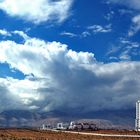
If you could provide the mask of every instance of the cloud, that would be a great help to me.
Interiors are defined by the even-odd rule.
[[[5,36],[11,36],[11,33],[4,29],[0,29],[0,35]]]
[[[61,36],[67,36],[73,38],[73,37],[77,37],[78,35],[74,33],[63,31],[65,32],[60,33]]]
[[[112,31],[111,24],[109,24],[105,26],[97,25],[95,25],[89,26],[84,29],[86,30],[79,33],[75,33],[69,32],[64,31],[59,34],[62,36],[67,36],[72,38],[75,37],[81,38],[85,38],[94,34],[94,35],[98,33],[107,33]]]
[[[125,6],[129,7],[136,10],[140,10],[140,1],[138,0],[109,0],[109,2],[121,4]]]
[[[111,24],[105,26],[104,27],[100,25],[96,25],[88,26],[87,29],[92,31],[92,32],[96,34],[97,33],[107,33],[112,31],[111,26]]]
[[[118,10],[119,12],[122,16],[127,15],[132,15],[133,14],[133,10],[131,9],[120,9]]]
[[[114,60],[128,61],[132,60],[133,55],[134,56],[138,56],[139,54],[139,50],[140,44],[138,42],[134,42],[126,39],[127,38],[120,38],[117,45],[116,46],[112,46],[111,49],[110,47],[107,53],[107,56],[110,56],[111,60],[112,58],[116,58]]]
[[[129,55],[129,51],[127,50],[123,52],[122,52],[119,57],[120,60],[125,61],[130,61],[131,60],[131,56]]]
[[[112,31],[111,24],[105,26],[97,25],[92,25],[85,28],[85,31],[82,32],[77,35],[77,36],[81,38],[85,38],[99,33],[107,33]]]
[[[132,18],[132,24],[133,22],[132,27],[131,25],[129,32],[128,30],[128,35],[131,36],[135,35],[140,29],[140,15],[138,15]]]
[[[74,34],[76,33],[69,32],[65,32],[65,31],[59,34],[62,36],[66,36],[72,38],[76,37],[81,38],[85,38],[89,36],[91,36],[91,34],[89,30],[85,30],[87,31],[84,31],[80,33]]]
[[[12,89],[11,91],[9,87],[11,86],[11,85],[13,81],[9,81],[11,80],[7,78],[8,79],[0,78],[0,92],[1,90],[0,94],[1,98],[0,99],[0,105],[1,103],[0,111],[7,110],[11,108],[12,109],[22,108],[23,107],[24,110],[24,106],[21,105],[20,100],[21,99],[17,97],[14,93],[12,95],[11,93]]]
[[[138,14],[134,16],[133,16],[132,20],[132,24],[128,32],[128,36],[132,36],[136,34],[140,29],[140,13],[139,15],[140,9],[140,1],[138,0],[109,0],[109,2],[123,5],[131,9],[135,10]]]
[[[4,97],[5,102],[1,103],[0,101],[0,110],[4,110],[6,108],[21,108],[32,109],[36,109],[42,111],[52,111],[56,110],[59,111],[63,110],[64,112],[68,110],[72,112],[75,110],[84,113],[91,111],[110,109],[128,109],[134,107],[136,99],[140,98],[139,92],[140,88],[139,86],[140,82],[140,63],[131,61],[127,62],[121,62],[111,63],[105,64],[97,61],[93,53],[85,52],[78,52],[68,49],[68,46],[59,42],[48,42],[35,38],[29,37],[25,42],[20,44],[10,40],[4,41],[0,41],[0,47],[1,53],[0,58],[0,62],[9,64],[11,69],[16,69],[22,72],[25,76],[25,78],[21,80],[8,77],[6,78],[0,78],[0,85],[3,89],[4,94],[1,93]],[[10,101],[10,103],[7,106],[7,101]],[[16,104],[12,105],[14,101]]]
[[[23,38],[25,40],[26,40],[30,38],[27,34],[22,31],[21,31],[16,30],[11,32],[12,34],[16,34]]]
[[[91,34],[89,31],[84,31],[83,33],[82,31],[81,37],[85,37],[84,38],[92,35]]]
[[[17,35],[21,37],[25,40],[29,39],[30,37],[23,31],[16,30],[14,31],[8,31],[5,29],[0,29],[0,35],[5,37],[9,37],[7,36],[12,37],[13,35]]]
[[[84,31],[78,34],[77,34],[70,32],[65,32],[65,31],[59,34],[62,36],[66,36],[72,38],[76,37],[80,38],[84,38],[92,35],[91,34],[89,31]]]
[[[49,0],[36,0],[32,1],[26,0],[11,0],[13,1],[6,0],[2,0],[4,1],[0,1],[0,9],[7,13],[9,16],[21,18],[21,19],[32,22],[36,24],[38,24],[42,22],[47,22],[54,21],[58,23],[60,23],[64,21],[70,14],[70,10],[73,0],[59,0],[55,1]]]
[[[37,86],[37,82],[30,81],[27,79],[21,80],[15,79],[8,77],[6,78],[0,78],[0,88],[1,92],[0,95],[1,97],[0,102],[1,104],[0,111],[14,109],[30,109],[29,103],[33,100],[35,100],[39,98],[37,93],[34,91],[32,90],[36,89],[32,87]]]
[[[105,15],[104,18],[109,21],[114,17],[114,11],[111,11]]]

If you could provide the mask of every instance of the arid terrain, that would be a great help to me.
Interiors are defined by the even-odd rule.
[[[95,136],[85,135],[77,134],[73,134],[61,132],[42,131],[36,130],[19,129],[1,129],[0,132],[0,140],[140,140],[140,138],[131,138],[111,137]],[[103,131],[99,131],[93,132],[93,133],[116,134],[130,134],[138,135],[138,133],[133,131],[129,132],[130,131],[105,131],[101,130]]]

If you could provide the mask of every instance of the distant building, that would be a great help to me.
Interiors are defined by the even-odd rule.
[[[82,129],[86,129],[85,130],[90,128],[90,124],[88,123],[82,123]]]
[[[97,130],[96,124],[85,122],[80,123],[76,122],[71,122],[69,128],[71,130]]]
[[[43,124],[41,128],[41,130],[49,130],[53,128],[50,124]]]
[[[69,128],[69,124],[67,123],[57,123],[57,129],[60,130],[65,130]]]
[[[43,124],[41,129],[45,130],[46,128],[44,124]]]
[[[136,102],[136,114],[135,127],[136,131],[140,131],[140,100]]]
[[[69,128],[71,130],[75,130],[80,129],[81,131],[82,127],[82,124],[80,123],[71,122]]]

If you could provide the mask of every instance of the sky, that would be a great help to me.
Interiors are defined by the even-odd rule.
[[[112,110],[117,110],[130,109],[135,107],[135,103],[140,97],[140,39],[140,0],[36,0],[32,1],[26,0],[0,0],[0,84],[0,112],[7,110],[21,109],[47,112],[54,111],[78,111],[84,113],[95,111]]]

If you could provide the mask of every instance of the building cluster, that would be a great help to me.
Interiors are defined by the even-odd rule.
[[[91,123],[86,123],[88,122],[82,123],[77,123],[71,122],[69,128],[70,129],[75,129],[88,130],[88,129],[93,130],[97,130],[98,129],[96,125],[97,124]]]
[[[77,122],[72,122],[68,123],[57,123],[57,125],[55,126],[53,126],[49,124],[43,124],[41,129],[44,130],[56,129],[59,130],[96,130],[99,128],[95,125],[97,124],[86,122],[81,123]],[[140,100],[136,102],[136,114],[135,125],[135,129],[136,131],[140,131]]]
[[[51,125],[47,125],[43,124],[42,126],[42,130],[48,130],[52,129],[63,130],[97,130],[98,129],[96,125],[96,124],[84,122],[82,123],[75,122],[71,122],[69,123],[57,123],[56,127],[52,127]]]

